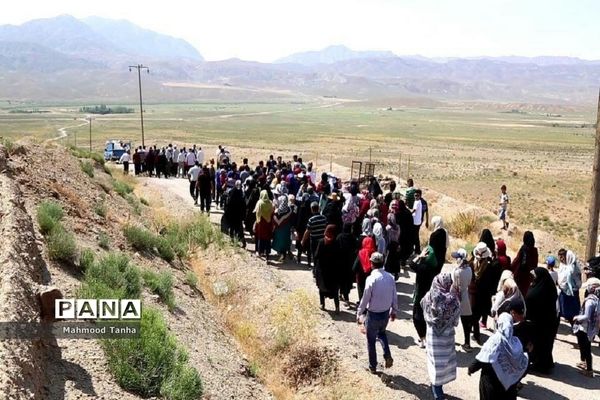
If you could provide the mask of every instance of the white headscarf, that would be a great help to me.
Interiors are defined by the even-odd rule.
[[[497,329],[493,335],[487,340],[476,357],[478,361],[491,364],[499,380],[506,390],[516,383],[524,374],[528,366],[528,356],[523,351],[522,345],[518,338],[513,336],[513,320],[511,315],[507,313],[502,313],[499,317],[497,323]]]
[[[561,290],[568,296],[573,296],[579,289],[581,285],[581,272],[578,266],[576,256],[570,249],[566,253],[566,263],[561,262],[558,273],[558,284]]]
[[[446,229],[444,229],[444,225],[443,220],[441,216],[436,216],[432,217],[431,222],[433,226],[433,230],[434,232],[440,229],[444,230],[446,234],[446,248],[450,247],[449,235]]]

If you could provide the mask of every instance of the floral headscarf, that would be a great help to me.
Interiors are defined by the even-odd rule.
[[[440,273],[434,278],[431,288],[425,295],[421,301],[425,320],[436,335],[440,335],[449,328],[457,325],[460,317],[460,302],[458,289],[454,286],[451,274],[447,273]]]

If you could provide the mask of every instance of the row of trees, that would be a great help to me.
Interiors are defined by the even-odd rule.
[[[109,107],[103,104],[98,106],[87,106],[81,107],[79,111],[83,113],[98,114],[118,114],[133,113],[135,109],[122,106]]]

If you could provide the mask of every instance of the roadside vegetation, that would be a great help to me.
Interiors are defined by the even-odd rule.
[[[75,236],[64,228],[61,221],[64,215],[64,212],[61,205],[53,201],[44,201],[38,206],[37,213],[37,220],[40,228],[40,232],[44,235],[46,240],[49,258],[55,261],[69,263],[74,263],[77,253],[77,248]]]

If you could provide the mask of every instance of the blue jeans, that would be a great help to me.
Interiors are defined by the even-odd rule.
[[[431,385],[433,394],[435,400],[440,400],[444,398],[443,386],[441,385]]]
[[[378,339],[381,343],[384,350],[384,359],[391,358],[391,354],[386,333],[386,329],[389,319],[389,311],[378,313],[370,312],[367,313],[366,326],[366,332],[368,347],[369,367],[372,369],[376,369],[377,363],[377,357],[375,343]]]

